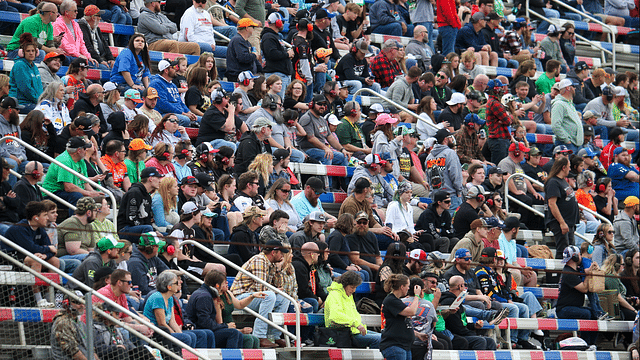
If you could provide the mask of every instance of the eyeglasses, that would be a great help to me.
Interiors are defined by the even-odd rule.
[[[357,224],[363,225],[367,225],[369,222],[369,220],[362,219],[362,220],[357,221]]]
[[[503,199],[501,198],[497,198],[493,200],[496,202],[503,202]]]
[[[438,74],[437,73],[436,78],[443,79],[447,78],[446,77],[446,75]]]
[[[278,189],[284,193],[289,193],[291,190],[292,189]]]
[[[315,195],[318,196],[322,195],[323,193],[324,192],[320,192],[314,191]]]
[[[170,285],[172,286],[174,285],[178,285],[181,283],[178,281],[174,282]]]
[[[448,204],[452,203],[451,202],[450,198],[449,200],[444,200],[443,203]]]
[[[251,182],[251,184],[258,185],[259,185],[259,182]]]

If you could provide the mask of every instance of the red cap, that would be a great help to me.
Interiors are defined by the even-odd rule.
[[[517,149],[522,152],[529,152],[530,150],[523,142],[520,142],[516,143],[511,143],[508,150],[509,152],[513,152]]]

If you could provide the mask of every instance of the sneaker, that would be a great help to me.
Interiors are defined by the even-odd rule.
[[[538,329],[532,332],[532,333],[537,336],[542,337],[544,336],[544,332],[542,330]]]
[[[45,299],[42,299],[37,302],[37,307],[42,308],[53,308],[54,306],[54,304],[50,302]]]
[[[504,318],[506,318],[508,314],[508,310],[507,308],[503,308],[500,312],[496,314],[494,318],[488,323],[491,325],[493,325],[500,324]]]
[[[599,315],[597,320],[601,321],[605,320],[609,316],[608,312],[604,312]]]
[[[313,340],[307,339],[309,340],[305,340],[300,344],[306,347],[313,347],[314,345],[314,344]]]
[[[512,349],[514,350],[518,349],[522,349],[522,346],[520,344],[516,343],[512,343],[511,346]]]
[[[522,349],[531,350],[538,350],[541,348],[533,344],[527,340],[521,340],[517,342],[517,345],[521,346]]]
[[[590,347],[585,350],[587,351],[597,351],[597,349],[596,345],[591,345]]]

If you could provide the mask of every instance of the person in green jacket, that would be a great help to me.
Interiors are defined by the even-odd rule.
[[[575,154],[583,144],[584,140],[582,120],[573,103],[573,99],[575,92],[576,83],[572,79],[566,78],[559,82],[559,88],[560,94],[553,99],[551,110],[551,124],[553,131],[556,136],[556,146],[561,145],[565,145]]]
[[[128,144],[129,152],[127,157],[124,161],[127,167],[127,175],[132,185],[133,184],[140,181],[140,174],[145,167],[144,160],[147,154],[147,151],[152,149],[151,145],[146,144],[143,139],[138,138],[133,140]]]
[[[359,273],[350,270],[343,274],[334,282],[328,288],[329,294],[326,299],[324,310],[325,327],[347,327],[351,328],[353,346],[361,348],[368,347],[372,349],[378,349],[382,334],[372,331],[368,331],[363,323],[360,315],[357,310],[353,296],[358,286],[362,283],[362,279]]]
[[[9,96],[15,97],[20,105],[24,106],[19,112],[23,114],[27,114],[34,109],[43,90],[42,84],[39,71],[34,61],[38,53],[37,45],[33,37],[30,33],[25,33],[20,36],[20,48],[23,53],[23,57],[18,58],[14,63],[10,73],[10,85]]]

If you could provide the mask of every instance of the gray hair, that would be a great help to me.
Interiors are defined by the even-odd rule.
[[[39,104],[44,100],[48,100],[54,103],[58,101],[55,97],[56,92],[57,92],[59,87],[64,85],[63,84],[60,80],[54,80],[46,87],[38,99],[38,104]]]
[[[76,2],[71,0],[65,0],[60,4],[59,9],[60,14],[64,14],[74,6],[78,7],[77,6]]]
[[[581,188],[586,186],[589,179],[590,180],[594,183],[595,175],[594,171],[586,170],[581,173],[577,175],[576,181],[578,188]]]
[[[170,271],[164,271],[158,275],[156,282],[156,287],[157,291],[161,293],[165,293],[170,290],[168,288],[175,279],[177,279],[177,275],[174,273]]]

